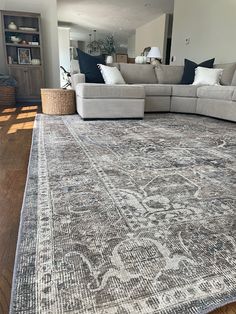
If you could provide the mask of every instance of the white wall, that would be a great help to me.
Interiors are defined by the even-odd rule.
[[[128,39],[128,54],[129,58],[134,58],[136,57],[135,48],[135,34],[131,35]]]
[[[44,63],[45,71],[46,87],[60,87],[59,58],[58,44],[57,25],[57,1],[55,0],[0,0],[0,9],[5,10],[22,11],[26,12],[41,13],[41,17],[43,42]],[[5,64],[4,66],[5,60],[3,56],[2,45],[2,41],[0,44],[0,72],[6,71]]]
[[[162,53],[163,56],[164,54],[165,45],[166,23],[166,14],[163,14],[163,15],[138,28],[136,29],[135,46],[135,52],[136,56],[140,55],[140,54],[146,46],[147,47],[159,47],[159,48]]]
[[[59,60],[60,66],[62,66],[68,71],[70,71],[70,29],[68,28],[58,27],[58,32],[59,50]],[[63,78],[63,77],[64,76],[60,75],[60,82],[61,88],[66,82]],[[62,71],[61,70],[61,75],[62,73]]]
[[[235,38],[236,22],[236,0],[175,0],[172,45],[171,55],[176,57],[175,64],[183,64],[184,58],[188,58],[194,61],[199,62],[216,56],[216,63],[223,63],[236,61],[236,42]],[[187,46],[185,42],[185,38],[190,38],[190,42]]]

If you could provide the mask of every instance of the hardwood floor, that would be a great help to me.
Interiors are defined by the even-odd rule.
[[[23,196],[26,177],[29,154],[31,143],[32,132],[34,120],[37,110],[37,106],[27,106],[19,108],[1,108],[0,111],[0,314],[7,314],[10,300],[11,284],[12,275],[18,228],[21,207]]]
[[[28,162],[32,133],[34,119],[37,112],[37,106],[25,106],[17,108],[0,108],[0,314],[7,314],[9,308],[12,276],[14,259],[17,237],[20,213],[26,179]],[[212,314],[236,314],[236,302],[214,311]]]

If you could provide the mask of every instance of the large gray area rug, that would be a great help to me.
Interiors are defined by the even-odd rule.
[[[157,313],[164,314],[205,313],[236,298],[236,177],[235,173],[236,139],[236,124],[198,116],[166,114],[146,116],[144,120],[92,121],[83,122],[77,115],[61,117],[38,115],[36,119],[25,198],[22,211],[12,295],[11,313],[30,313],[53,314],[59,313],[98,314],[144,314]]]

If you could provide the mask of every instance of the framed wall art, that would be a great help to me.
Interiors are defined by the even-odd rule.
[[[18,48],[18,64],[31,64],[31,52],[29,48]]]

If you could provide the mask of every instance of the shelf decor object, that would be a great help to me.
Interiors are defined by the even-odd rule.
[[[8,26],[8,29],[15,30],[17,30],[17,27],[14,22],[10,22]]]
[[[15,78],[17,82],[16,93],[16,97],[17,101],[39,101],[41,97],[40,89],[44,87],[44,71],[43,69],[44,65],[42,45],[41,22],[40,14],[32,13],[9,11],[1,11],[1,16],[3,37],[3,43],[5,54],[6,65],[8,72],[8,74]]]

